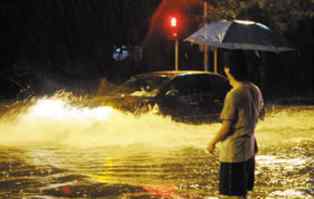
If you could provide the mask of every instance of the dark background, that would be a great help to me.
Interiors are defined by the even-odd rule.
[[[164,24],[169,14],[175,13],[181,15],[180,38],[184,38],[197,29],[202,24],[202,0],[135,0],[30,0],[26,1],[18,0],[6,0],[0,2],[1,26],[1,45],[0,78],[12,78],[31,84],[33,89],[42,92],[52,92],[63,88],[75,91],[95,92],[100,79],[107,79],[110,83],[118,84],[134,74],[155,70],[174,69],[174,42],[168,38],[169,33]],[[297,51],[279,54],[263,53],[258,57],[252,52],[247,52],[247,56],[252,80],[262,87],[265,94],[270,98],[297,97],[312,97],[314,88],[313,72],[314,26],[313,12],[314,7],[310,0],[288,1],[263,0],[259,1],[236,1],[228,0],[222,1],[209,1],[209,10],[208,21],[225,18],[250,19],[264,23],[283,36]],[[202,53],[198,46],[193,46],[184,42],[180,42],[180,69],[202,69]],[[113,48],[127,45],[130,55],[125,61],[115,61],[112,57]],[[2,84],[1,89],[3,93],[10,91]],[[221,67],[223,60],[221,55],[219,61]],[[219,50],[219,54],[223,55],[223,50]]]

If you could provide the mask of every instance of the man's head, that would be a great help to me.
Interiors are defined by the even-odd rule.
[[[243,52],[244,51],[236,50],[238,51],[233,51],[228,54],[225,59],[226,59],[226,63],[224,67],[224,70],[229,80],[231,80],[233,79],[237,81],[247,81],[249,80],[245,55]]]

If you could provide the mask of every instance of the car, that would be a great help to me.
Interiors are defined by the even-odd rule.
[[[140,114],[157,109],[159,114],[171,117],[173,120],[181,122],[201,123],[208,122],[217,121],[217,120],[222,108],[225,95],[231,88],[226,78],[222,75],[214,73],[202,71],[195,71],[189,70],[187,71],[158,71],[145,73],[133,76],[128,80],[109,93],[105,101],[105,103],[109,104],[115,108],[124,111],[132,112],[134,114]]]

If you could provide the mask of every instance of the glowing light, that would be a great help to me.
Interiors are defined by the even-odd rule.
[[[240,24],[248,25],[252,25],[256,24],[256,25],[261,27],[265,29],[270,31],[270,28],[263,24],[254,22],[255,21],[243,20],[233,20],[236,22]]]
[[[255,24],[255,22],[247,20],[233,20],[236,22],[241,24],[250,25]]]
[[[177,21],[176,17],[171,17],[170,22],[171,27],[177,27]]]
[[[31,110],[31,115],[35,117],[57,119],[55,120],[74,119],[87,119],[89,118],[101,120],[105,120],[109,118],[112,112],[112,108],[110,107],[104,107],[90,108],[86,107],[80,108],[75,107],[68,104],[64,101],[60,99],[40,99]]]

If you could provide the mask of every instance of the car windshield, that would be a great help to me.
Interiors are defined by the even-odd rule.
[[[120,86],[119,87],[118,89],[114,91],[115,94],[124,95],[138,96],[155,97],[158,93],[159,89],[164,85],[168,83],[171,79],[172,78],[168,76],[164,76],[160,75],[161,76],[154,75],[148,76],[144,76],[138,75],[140,76],[136,76],[132,77]]]

